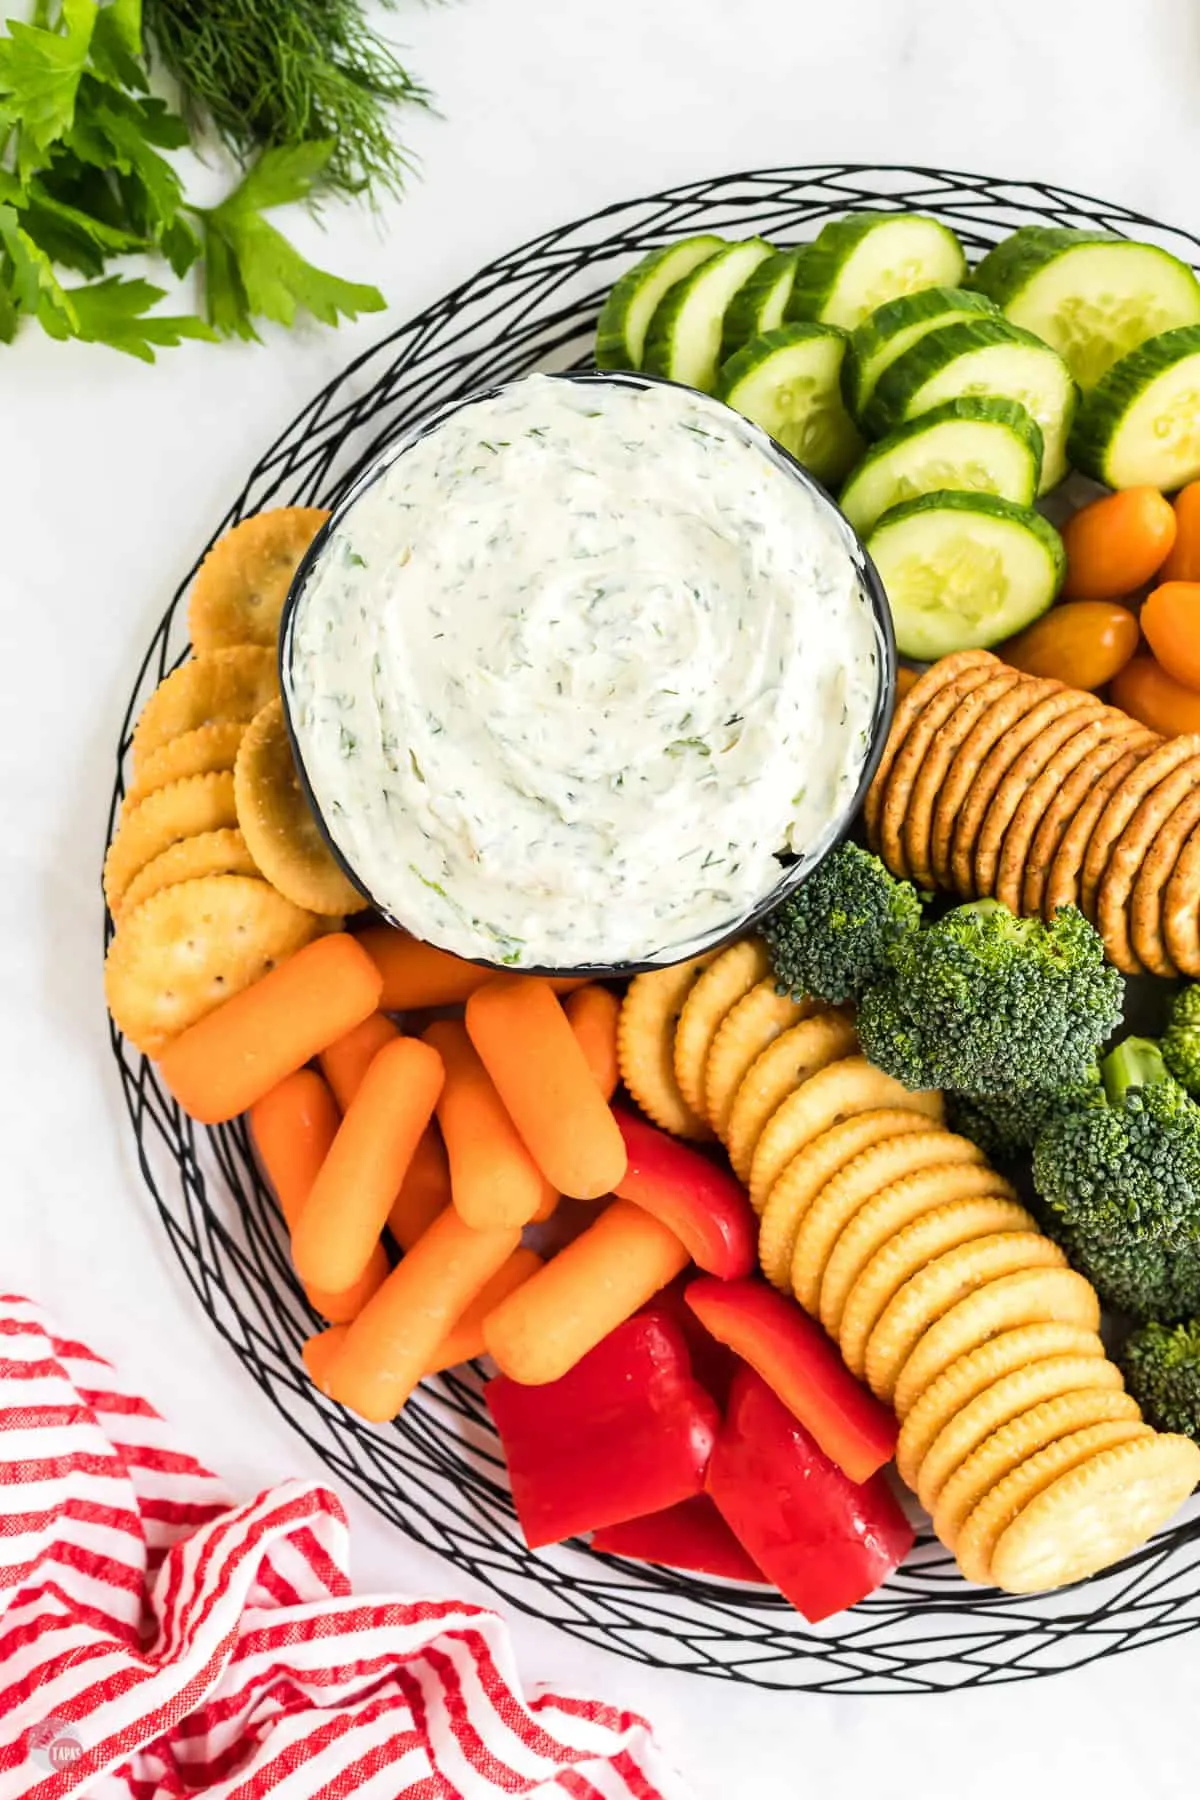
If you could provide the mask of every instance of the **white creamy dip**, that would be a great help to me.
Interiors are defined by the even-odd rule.
[[[284,686],[304,768],[330,835],[372,899],[418,935],[456,953],[522,967],[675,959],[723,926],[733,929],[779,878],[778,853],[820,846],[852,799],[865,759],[879,674],[874,623],[852,552],[828,512],[723,405],[683,390],[531,377],[459,410],[406,448],[341,516],[308,578],[293,615]]]

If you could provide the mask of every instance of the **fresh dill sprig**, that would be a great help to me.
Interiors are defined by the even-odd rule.
[[[144,0],[145,27],[160,58],[181,85],[185,112],[208,120],[226,145],[245,163],[261,149],[292,146],[320,139],[335,145],[321,177],[320,192],[377,199],[401,191],[414,158],[396,139],[391,111],[398,106],[429,107],[430,92],[405,68],[396,51],[367,24],[360,0]]]

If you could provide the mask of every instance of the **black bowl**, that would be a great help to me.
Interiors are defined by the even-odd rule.
[[[890,608],[879,576],[860,539],[824,487],[773,438],[737,413],[738,428],[816,498],[845,542],[856,565],[872,614],[880,679],[871,718],[868,750],[854,796],[818,842],[802,855],[782,861],[780,877],[748,913],[700,939],[690,941],[684,954],[692,956],[720,948],[751,929],[784,900],[850,831],[882,756],[895,702],[896,652]],[[312,788],[290,712],[288,682],[294,620],[298,601],[329,537],[347,513],[402,453],[463,407],[494,397],[513,382],[476,391],[443,405],[397,437],[343,497],[309,547],[294,576],[281,615],[278,656],[283,712],[300,782],[321,834],[339,868],[383,919],[408,931],[412,926],[389,911],[369,892],[332,837]],[[646,960],[558,967],[523,967],[518,972],[562,977],[625,978],[684,958],[651,954]],[[639,387],[680,385],[640,373],[588,371],[558,373],[550,378],[584,384],[601,383]],[[516,972],[508,965],[482,957],[466,959],[501,973]]]

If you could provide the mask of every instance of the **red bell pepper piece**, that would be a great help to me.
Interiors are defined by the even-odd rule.
[[[686,1289],[696,1277],[685,1271],[653,1297],[642,1311],[663,1311],[681,1330],[689,1351],[693,1376],[723,1411],[734,1373],[740,1364],[733,1352],[708,1331],[686,1301]]]
[[[625,1320],[559,1380],[531,1387],[502,1376],[486,1384],[485,1395],[504,1448],[518,1518],[530,1549],[663,1509],[702,1492],[704,1473],[720,1421],[717,1406],[693,1378],[685,1337],[668,1314],[651,1310]]]
[[[748,1275],[756,1264],[757,1223],[746,1192],[730,1173],[628,1111],[614,1110],[628,1156],[626,1172],[614,1188],[617,1195],[648,1210],[677,1235],[699,1267],[725,1280]]]
[[[709,1465],[706,1489],[756,1564],[808,1621],[815,1623],[863,1600],[898,1567],[914,1543],[915,1532],[882,1474],[858,1486],[824,1454],[812,1436],[753,1370],[743,1367],[734,1378],[728,1411]]]
[[[893,1457],[898,1430],[896,1419],[846,1368],[835,1345],[795,1302],[756,1279],[724,1282],[703,1276],[688,1285],[685,1298],[709,1332],[751,1365],[852,1481],[864,1482]]]
[[[701,1494],[660,1512],[597,1530],[592,1537],[593,1550],[709,1575],[759,1584],[768,1582],[708,1496]]]

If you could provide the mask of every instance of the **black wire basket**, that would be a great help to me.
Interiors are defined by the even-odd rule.
[[[852,1694],[928,1693],[1035,1678],[1190,1632],[1200,1626],[1200,1505],[1115,1569],[1063,1592],[1018,1598],[963,1583],[950,1556],[925,1530],[903,1568],[869,1600],[822,1626],[808,1626],[779,1595],[597,1554],[578,1543],[530,1553],[521,1539],[496,1438],[482,1400],[483,1372],[474,1368],[428,1380],[392,1426],[371,1428],[322,1398],[304,1375],[299,1348],[318,1325],[292,1272],[282,1220],[257,1171],[243,1123],[208,1130],[194,1126],[162,1088],[156,1070],[113,1028],[112,1042],[141,1167],[164,1229],[202,1308],[256,1383],[342,1482],[409,1535],[490,1586],[505,1604],[554,1623],[576,1638],[637,1661],[772,1688]],[[600,305],[614,279],[639,255],[696,231],[803,242],[828,218],[856,211],[919,210],[946,222],[975,253],[1026,224],[1085,227],[1153,241],[1196,266],[1200,240],[1120,207],[1052,186],[919,168],[835,165],[751,172],[703,181],[616,205],[551,231],[494,262],[359,357],[313,399],[258,461],[215,533],[272,504],[333,505],[390,439],[426,412],[482,387],[533,371],[585,367]],[[187,652],[184,598],[201,557],[181,583],[141,663],[122,729],[108,833],[122,798],[133,723],[153,687]]]

